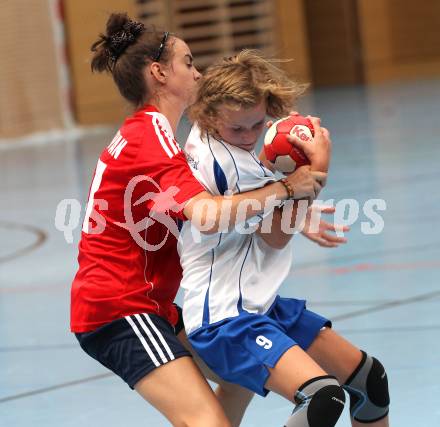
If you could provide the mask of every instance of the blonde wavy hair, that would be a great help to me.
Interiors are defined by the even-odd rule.
[[[221,119],[218,109],[225,104],[230,108],[236,110],[253,107],[259,104],[262,100],[266,101],[267,114],[274,118],[279,118],[288,114],[297,98],[305,91],[308,85],[294,82],[287,77],[285,73],[274,64],[283,61],[266,59],[258,51],[245,49],[236,55],[217,62],[208,67],[200,84],[196,102],[190,107],[188,114],[191,121],[197,123],[203,133],[216,134],[215,124],[217,120]]]

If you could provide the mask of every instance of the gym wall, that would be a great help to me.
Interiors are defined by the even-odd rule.
[[[126,11],[130,16],[172,31],[186,40],[192,49],[198,66],[203,69],[216,58],[230,55],[244,47],[257,47],[273,57],[294,59],[282,65],[292,77],[318,86],[356,84],[371,84],[399,79],[435,78],[440,76],[440,39],[437,26],[440,21],[440,0],[427,0],[417,3],[400,0],[30,0],[4,0],[0,17],[0,49],[0,140],[39,131],[65,128],[72,122],[77,125],[118,124],[130,110],[118,93],[110,77],[102,74],[92,74],[90,70],[90,46],[104,28],[107,17],[113,11]],[[58,25],[62,25],[63,18],[65,38],[60,38]],[[65,43],[68,63],[60,52],[63,47],[59,43]],[[55,7],[64,11],[57,21]]]
[[[395,80],[402,80],[422,78],[440,78],[440,0],[425,0],[418,2],[399,0],[358,0],[358,7],[359,25],[363,48],[362,53],[366,83],[372,83]]]
[[[81,124],[108,123],[124,116],[127,110],[122,110],[115,89],[109,86],[109,77],[91,75],[88,64],[89,47],[99,29],[103,28],[107,10],[125,10],[146,23],[169,29],[187,41],[196,59],[196,64],[201,70],[217,58],[230,55],[244,47],[258,48],[270,56],[292,60],[282,65],[292,77],[319,86],[358,84],[369,84],[398,79],[409,79],[440,76],[440,39],[437,28],[440,17],[440,0],[425,0],[422,7],[414,3],[400,0],[168,0],[111,0],[96,0],[92,2],[73,0],[65,0],[69,44],[72,48],[71,62],[74,88],[74,107],[77,121]],[[85,26],[83,17],[85,13],[89,18]]]
[[[30,133],[64,127],[62,92],[54,33],[53,16],[56,12],[50,9],[54,5],[47,0],[7,0],[1,2],[0,27],[0,140],[4,138],[12,138]]]
[[[90,71],[90,46],[96,38],[99,31],[103,31],[108,14],[112,11],[127,11],[130,16],[147,24],[153,24],[160,29],[166,29],[183,38],[189,45],[195,58],[195,65],[202,70],[219,57],[229,56],[245,47],[259,49],[273,56],[277,55],[284,56],[293,52],[298,43],[288,43],[282,52],[277,48],[276,33],[277,24],[274,4],[278,3],[285,8],[288,2],[282,1],[273,2],[268,0],[251,1],[235,0],[152,0],[148,1],[100,0],[89,1],[65,0],[65,16],[74,95],[73,99],[75,116],[78,123],[82,125],[97,123],[113,123],[123,118],[130,109],[120,98],[109,77],[101,75],[92,75]],[[301,53],[305,56],[297,63],[302,64],[307,62],[305,58],[306,52],[304,46]],[[299,26],[293,34],[304,35]],[[300,36],[292,39],[299,40]]]

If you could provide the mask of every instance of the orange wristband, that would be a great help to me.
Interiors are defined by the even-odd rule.
[[[288,199],[290,199],[290,200],[294,198],[294,192],[293,188],[287,179],[288,178],[283,178],[278,181],[279,182],[285,187],[285,188],[288,194]]]

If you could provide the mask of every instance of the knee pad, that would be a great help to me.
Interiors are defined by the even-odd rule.
[[[343,390],[336,379],[331,376],[320,376],[312,379],[303,384],[296,392],[294,398],[296,406],[285,427],[334,427],[336,424],[343,410],[345,403],[345,395]]]
[[[378,360],[362,351],[362,360],[358,366],[343,386],[350,396],[350,415],[357,421],[365,423],[369,423],[377,421],[388,415],[390,401],[389,396],[387,375],[383,366]]]

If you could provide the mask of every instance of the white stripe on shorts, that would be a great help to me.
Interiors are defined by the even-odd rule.
[[[143,346],[147,352],[151,360],[152,360],[156,367],[162,366],[161,365],[152,351],[149,346],[145,339],[139,330],[137,326],[131,318],[130,316],[125,316],[126,319],[140,340]]]
[[[157,352],[161,358],[163,363],[167,363],[168,361],[158,343],[154,337],[152,333],[139,314],[135,314],[134,316],[138,321],[140,325],[151,342],[154,346]]]
[[[148,314],[144,313],[143,315],[146,319],[152,328],[156,333],[169,356],[171,361],[175,359],[175,357],[169,346],[163,336],[151,320]]]

